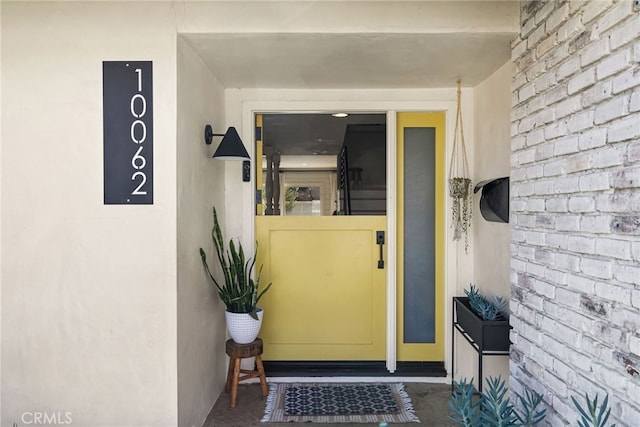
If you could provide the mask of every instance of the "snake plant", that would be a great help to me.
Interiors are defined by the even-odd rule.
[[[228,244],[228,249],[225,249],[223,236],[215,207],[213,211],[213,228],[211,233],[218,260],[224,277],[224,281],[218,281],[211,271],[208,265],[205,251],[200,247],[200,254],[203,265],[208,275],[217,289],[220,297],[226,306],[227,311],[234,313],[249,313],[253,319],[258,319],[257,310],[258,301],[271,286],[271,282],[259,292],[259,286],[262,267],[260,269],[255,280],[251,277],[255,263],[255,257],[246,259],[242,246],[238,241],[238,249],[232,238]]]

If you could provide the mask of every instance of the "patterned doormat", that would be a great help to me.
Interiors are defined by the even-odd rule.
[[[364,423],[391,422],[395,423],[420,422],[414,411],[409,397],[401,383],[296,383],[292,384],[280,383],[271,383],[266,405],[265,414],[261,422],[304,422],[327,423]]]

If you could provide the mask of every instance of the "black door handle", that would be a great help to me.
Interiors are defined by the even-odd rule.
[[[383,269],[384,267],[383,249],[384,241],[384,236],[385,232],[383,231],[376,231],[376,242],[379,246],[379,252],[378,269]]]

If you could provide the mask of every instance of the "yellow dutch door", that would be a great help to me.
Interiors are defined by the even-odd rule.
[[[263,300],[266,316],[261,333],[265,346],[264,360],[385,360],[385,272],[377,267],[378,248],[375,243],[375,232],[384,228],[385,218],[348,216],[332,217],[288,217],[263,216],[257,218],[258,242],[262,249],[260,262],[264,263],[264,278],[275,283]]]
[[[286,159],[262,139],[260,128],[257,133],[257,152],[263,154],[265,166],[258,167],[258,188],[263,190],[262,203],[258,205],[255,228],[258,245],[258,265],[263,264],[262,281],[275,283],[261,301],[265,315],[260,337],[265,341],[263,360],[268,361],[381,361],[385,360],[386,324],[386,271],[384,267],[378,269],[381,250],[376,240],[377,232],[386,230],[386,216],[373,214],[359,215],[354,211],[344,212],[348,207],[341,190],[338,196],[335,189],[340,185],[332,177],[339,178],[341,166],[339,160],[330,175],[278,169],[286,164]],[[327,200],[332,203],[339,201],[332,211],[325,206],[316,206],[311,202]],[[272,117],[268,115],[258,115],[256,121],[259,127]],[[347,178],[358,169],[350,167],[344,171]],[[357,153],[352,152],[352,163],[356,163]],[[382,133],[383,145],[386,138],[383,125]],[[386,207],[384,197],[377,202]],[[382,175],[384,179],[384,159],[382,159]],[[303,212],[307,208],[316,213]]]

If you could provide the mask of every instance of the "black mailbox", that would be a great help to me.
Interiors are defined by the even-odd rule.
[[[509,223],[509,176],[500,178],[482,181],[477,184],[474,189],[475,194],[481,189],[482,191],[480,199],[480,211],[484,219],[487,221]]]

